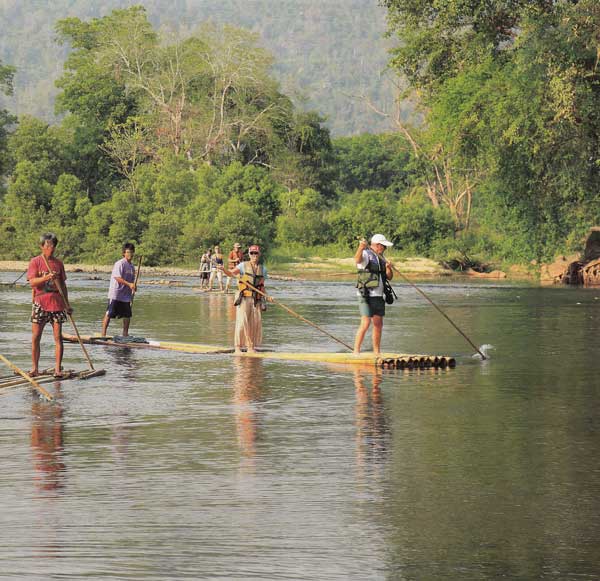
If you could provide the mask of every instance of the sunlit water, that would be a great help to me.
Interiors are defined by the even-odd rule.
[[[5,579],[344,579],[596,579],[600,577],[600,354],[598,346],[600,290],[544,289],[511,285],[446,283],[421,286],[490,358],[481,363],[465,340],[409,286],[395,285],[400,300],[387,310],[383,349],[400,352],[456,355],[456,370],[416,371],[353,369],[316,363],[237,359],[231,356],[89,347],[95,366],[108,370],[104,378],[48,384],[58,402],[44,403],[26,387],[0,392],[0,578]],[[235,313],[231,297],[195,293],[188,278],[183,289],[143,285],[134,305],[133,333],[153,339],[230,345]],[[359,318],[352,283],[271,282],[270,291],[285,304],[350,344]],[[29,330],[30,292],[24,287],[0,289],[0,352],[23,368],[29,368]],[[272,304],[264,317],[265,347],[287,351],[338,351],[342,347]],[[70,276],[70,294],[81,333],[100,332],[108,277]],[[86,367],[78,345],[66,345],[66,367]],[[48,329],[43,339],[42,366],[52,365],[52,339]],[[0,281],[11,282],[20,273],[0,273]]]

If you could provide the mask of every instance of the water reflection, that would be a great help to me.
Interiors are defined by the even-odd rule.
[[[390,435],[390,424],[386,411],[380,386],[383,378],[382,372],[378,369],[373,367],[359,367],[354,370],[354,382],[356,398],[355,414],[356,430],[356,460],[357,474],[364,477],[366,470],[381,467],[388,456]]]
[[[238,444],[242,456],[248,460],[252,460],[256,453],[256,443],[259,438],[260,418],[256,405],[263,397],[262,388],[264,380],[263,360],[243,357],[234,357],[234,394],[233,398],[236,429]],[[247,465],[254,465],[253,461],[248,461]]]
[[[64,485],[66,467],[63,461],[64,443],[63,409],[59,402],[61,394],[60,389],[60,383],[56,382],[55,387],[55,402],[51,403],[43,401],[36,397],[32,400],[31,416],[32,420],[31,429],[31,446],[35,488],[40,492],[59,491]]]
[[[130,436],[131,428],[127,421],[129,417],[126,413],[121,423],[111,425],[110,430],[110,444],[111,454],[116,463],[123,463],[127,458],[129,454]]]
[[[128,381],[134,382],[138,378],[139,362],[136,356],[134,348],[110,347],[105,347],[107,358],[111,363],[110,367],[118,369],[121,376]]]

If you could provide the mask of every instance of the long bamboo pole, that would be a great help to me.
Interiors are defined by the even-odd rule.
[[[139,256],[137,269],[136,272],[134,283],[135,292],[132,294],[131,303],[132,305],[136,293],[137,291],[137,286],[140,275],[143,256]]]
[[[321,327],[300,315],[282,303],[274,299],[274,298],[260,290],[251,284],[244,281],[243,284],[247,285],[252,290],[263,296],[298,319],[310,325],[345,347],[352,352],[354,348],[343,341],[337,338]]]
[[[10,368],[31,383],[34,388],[45,398],[49,401],[53,401],[55,396],[53,396],[29,375],[23,371],[15,365],[2,355],[0,355],[0,360],[6,364]]]
[[[402,273],[389,261],[388,261],[394,271],[398,274],[410,285],[426,299],[448,322],[460,333],[477,352],[481,356],[482,360],[486,360],[487,358],[473,342],[469,338],[448,316],[442,309],[429,298],[429,296],[416,285],[407,277]]]
[[[58,290],[66,308],[67,313],[80,345],[86,358],[91,371],[94,371],[95,369],[88,353],[83,343],[75,322],[73,317],[71,313],[69,313],[70,308],[70,304],[67,300],[62,288],[62,282],[57,279],[53,279]],[[49,272],[53,272],[50,267],[46,258],[42,253],[42,257]]]
[[[16,285],[16,284],[27,272],[27,270],[22,273],[11,283],[9,284],[12,286]]]

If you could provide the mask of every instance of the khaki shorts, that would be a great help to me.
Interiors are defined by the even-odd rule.
[[[385,302],[383,297],[374,297],[364,298],[362,296],[358,298],[359,302],[359,308],[361,316],[372,317],[375,315],[383,317],[385,316]]]

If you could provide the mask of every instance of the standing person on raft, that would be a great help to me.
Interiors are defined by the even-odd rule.
[[[241,244],[235,243],[231,251],[228,256],[228,265],[227,267],[228,271],[231,271],[237,267],[243,261],[244,257],[243,252],[241,249]],[[232,278],[228,275],[225,287],[225,293],[228,293]]]
[[[394,245],[381,234],[375,234],[371,239],[370,248],[365,240],[361,240],[354,258],[358,270],[357,293],[359,300],[359,308],[361,316],[361,322],[355,337],[354,350],[355,355],[359,354],[365,335],[373,321],[372,341],[374,354],[379,356],[380,350],[383,321],[385,314],[385,304],[384,295],[385,281],[393,278],[392,264],[383,257],[386,248]]]
[[[133,296],[137,289],[135,282],[135,267],[132,263],[133,257],[135,253],[135,247],[133,243],[125,243],[122,248],[122,254],[123,258],[115,262],[111,275],[108,296],[108,303],[107,310],[102,322],[102,337],[106,335],[111,318],[123,318],[123,328],[122,333],[124,337],[128,336],[130,321],[132,315],[131,304]]]
[[[254,353],[262,341],[262,311],[266,309],[265,298],[247,285],[247,282],[264,293],[264,282],[267,275],[267,271],[263,264],[259,263],[260,249],[259,245],[250,245],[248,252],[250,260],[241,263],[231,270],[224,269],[224,273],[229,277],[238,277],[238,295],[234,303],[237,308],[236,314],[235,337],[234,341],[236,354],[241,353],[244,346],[249,353]]]
[[[72,313],[72,308],[64,303],[57,286],[60,285],[65,298],[68,304],[68,295],[66,285],[66,275],[63,262],[53,256],[58,240],[55,234],[47,233],[40,236],[41,254],[31,259],[27,272],[27,278],[33,290],[33,302],[31,319],[32,327],[32,368],[28,374],[32,377],[39,375],[40,342],[44,327],[49,321],[52,325],[55,348],[55,367],[54,376],[58,378],[62,377],[62,360],[63,356],[62,325],[67,320],[67,314]]]

